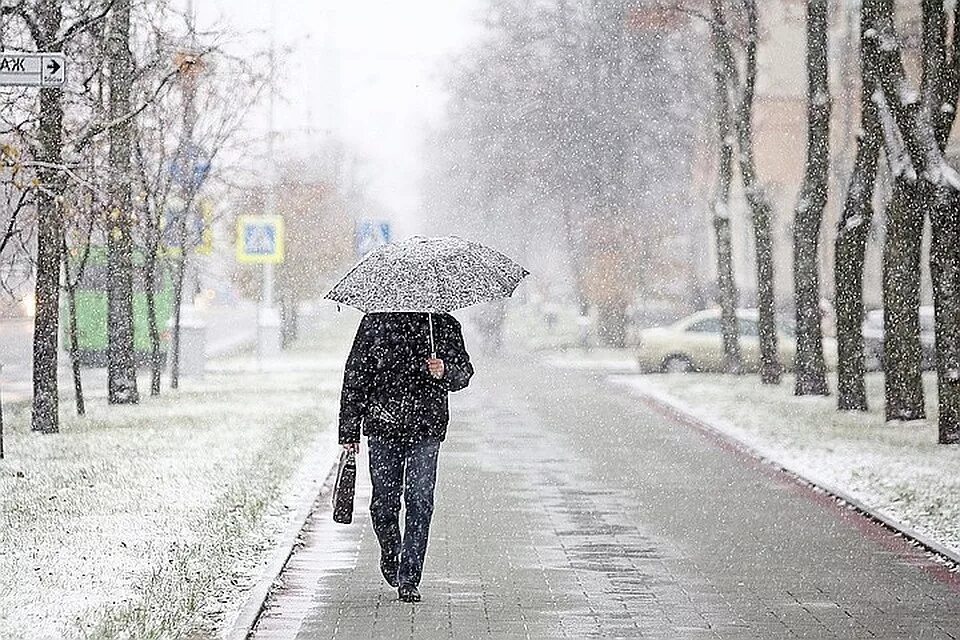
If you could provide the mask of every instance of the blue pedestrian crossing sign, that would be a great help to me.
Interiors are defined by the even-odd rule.
[[[273,216],[259,215],[257,216],[239,216],[237,224],[237,236],[236,257],[238,262],[248,264],[273,264],[282,263],[284,259],[284,228],[282,216]]]
[[[382,221],[363,220],[356,223],[356,249],[358,257],[362,257],[366,255],[371,251],[379,246],[387,244],[391,241],[391,227],[389,223]]]

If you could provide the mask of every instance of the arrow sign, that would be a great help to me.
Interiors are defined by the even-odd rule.
[[[62,87],[66,81],[66,59],[64,54],[52,52],[30,53],[15,52],[17,53],[0,52],[0,86],[18,86],[52,88]]]

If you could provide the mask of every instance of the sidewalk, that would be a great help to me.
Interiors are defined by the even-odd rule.
[[[883,374],[874,372],[866,377],[869,412],[837,412],[835,396],[793,396],[793,378],[786,374],[781,385],[763,385],[756,376],[726,376],[722,374],[664,374],[612,376],[610,380],[637,395],[639,401],[650,401],[684,414],[704,426],[749,448],[754,454],[866,510],[954,559],[960,562],[960,448],[937,444],[936,375],[924,375],[928,419],[906,423],[884,423]],[[830,386],[836,389],[836,380],[831,375]]]
[[[262,640],[333,638],[732,638],[845,638],[960,639],[960,578],[887,530],[689,428],[654,412],[592,374],[530,367],[518,372],[492,362],[481,362],[475,386],[453,400],[454,421],[441,456],[440,486],[420,605],[402,605],[378,575],[377,548],[366,511],[368,480],[362,475],[355,524],[346,527],[332,524],[328,509],[319,510],[310,521],[301,551],[294,555],[253,637]]]

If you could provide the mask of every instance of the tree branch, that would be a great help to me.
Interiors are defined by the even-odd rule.
[[[878,90],[873,94],[872,99],[875,105],[882,132],[885,154],[890,172],[896,178],[905,178],[912,181],[916,180],[917,175],[905,149],[902,137],[882,91]]]
[[[5,5],[0,8],[0,16],[13,16],[22,20],[27,27],[35,46],[39,49],[44,43],[44,39],[40,29],[39,25],[35,19],[26,9],[26,0],[21,0],[13,5]]]
[[[67,42],[71,40],[77,34],[106,19],[112,9],[118,0],[108,0],[105,4],[103,11],[98,14],[81,19],[67,28],[65,32],[50,46],[57,51]]]
[[[95,138],[114,127],[118,126],[136,118],[152,104],[171,81],[180,74],[180,70],[178,69],[170,72],[164,76],[150,97],[146,100],[137,108],[133,111],[111,121],[104,123],[93,128],[76,141],[75,148],[79,151],[83,149]]]

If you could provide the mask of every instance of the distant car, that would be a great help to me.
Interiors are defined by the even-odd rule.
[[[640,332],[637,360],[642,370],[668,372],[708,371],[719,372],[723,370],[723,351],[719,309],[710,309],[693,314],[670,326],[648,329]],[[760,362],[758,312],[754,309],[741,309],[737,311],[743,371],[758,371]],[[780,322],[778,328],[778,347],[781,364],[785,369],[792,369],[796,350],[796,344],[792,328],[788,323]],[[824,337],[824,353],[828,370],[836,367],[836,344],[834,338]]]
[[[865,366],[867,370],[878,371],[883,369],[884,335],[883,308],[866,312],[862,327],[864,342]],[[930,306],[921,306],[920,312],[921,369],[926,370],[933,370],[936,366],[935,331],[934,309]]]

